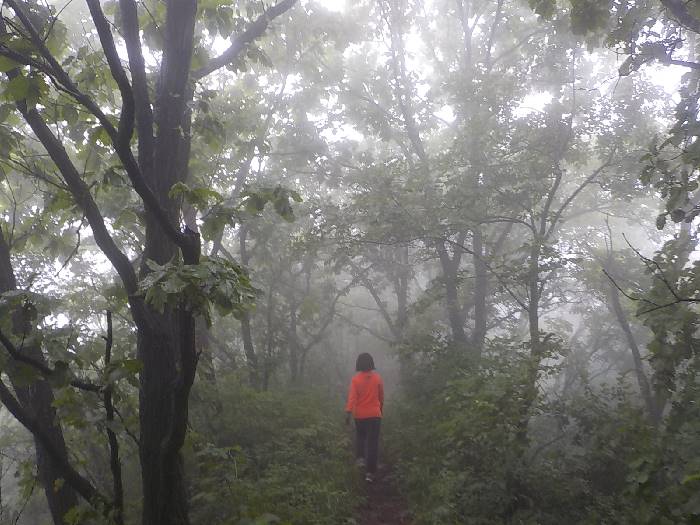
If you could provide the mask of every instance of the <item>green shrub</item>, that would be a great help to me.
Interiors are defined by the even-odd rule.
[[[350,522],[357,503],[356,482],[353,476],[349,433],[343,432],[338,403],[324,399],[320,393],[295,391],[257,392],[243,386],[232,376],[219,381],[219,415],[201,420],[192,433],[188,449],[189,471],[193,473],[192,492],[192,523],[205,525],[259,523],[274,523],[334,525]]]
[[[700,523],[700,418],[697,387],[685,389],[684,398],[677,396],[663,425],[656,428],[643,416],[637,394],[625,386],[625,382],[608,387],[582,389],[567,396],[542,395],[530,409],[529,439],[524,445],[517,434],[528,359],[517,348],[503,341],[490,345],[478,367],[439,342],[413,360],[421,364],[413,369],[394,421],[387,425],[387,441],[393,448],[403,491],[412,505],[417,525],[546,524],[649,524]]]

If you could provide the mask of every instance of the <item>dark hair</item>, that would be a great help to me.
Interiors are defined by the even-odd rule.
[[[376,369],[374,363],[372,356],[368,353],[362,353],[357,357],[356,366],[356,371],[368,371]]]

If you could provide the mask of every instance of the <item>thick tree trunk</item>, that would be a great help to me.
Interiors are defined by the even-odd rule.
[[[37,379],[31,386],[20,386],[14,380],[10,371],[10,378],[16,394],[21,403],[44,429],[56,449],[68,459],[67,450],[60,422],[53,406],[54,398],[53,392],[48,382],[42,379]],[[64,475],[50,458],[45,448],[40,444],[39,439],[34,439],[39,478],[45,493],[49,509],[55,524],[60,525],[64,524],[63,516],[74,507],[78,505],[78,498],[74,491],[66,484],[62,484],[58,481],[63,479]],[[35,348],[31,350],[24,348],[33,359],[45,362],[43,356],[39,350]]]
[[[189,525],[188,503],[181,451],[187,430],[189,393],[195,376],[197,362],[194,315],[183,306],[167,307],[162,314],[145,305],[143,319],[138,324],[137,353],[144,366],[140,376],[140,456],[142,472],[143,498],[142,525]],[[168,3],[164,32],[164,48],[154,107],[155,138],[152,167],[148,158],[144,158],[142,168],[162,207],[167,213],[170,224],[179,224],[180,205],[168,197],[174,183],[187,179],[191,112],[186,108],[192,93],[189,78],[197,0],[174,0]],[[168,263],[179,251],[151,212],[147,216],[144,262],[149,259],[161,264]],[[186,253],[184,249],[181,253],[184,264],[198,264],[199,253]],[[193,235],[193,246],[199,244]]]
[[[183,408],[177,401],[177,390],[179,381],[175,356],[183,343],[175,326],[175,312],[171,311],[162,315],[151,312],[158,326],[139,330],[137,344],[139,358],[144,365],[140,377],[140,452],[143,492],[143,525],[188,524],[188,502],[183,475],[182,460],[175,442],[176,434],[184,435],[185,429],[181,422],[186,420],[186,414],[176,413]]]
[[[16,381],[17,366],[10,360],[7,372],[19,401],[45,430],[54,447],[68,461],[68,455],[60,421],[53,406],[54,398],[52,389],[48,382],[42,378],[38,378],[30,385],[23,385]],[[61,471],[49,457],[47,452],[36,438],[35,447],[39,478],[41,482],[54,523],[58,525],[64,525],[63,515],[79,504],[77,495],[68,484],[56,483],[64,477]],[[0,293],[16,289],[16,280],[11,263],[9,247],[0,229]],[[40,348],[31,344],[23,350],[28,356],[43,364],[47,364]]]

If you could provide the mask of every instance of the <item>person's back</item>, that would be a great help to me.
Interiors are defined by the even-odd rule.
[[[352,412],[354,419],[361,419],[381,417],[383,405],[383,384],[381,376],[374,370],[368,371],[360,371],[354,375],[351,382],[350,395],[346,409]]]
[[[383,382],[380,374],[375,371],[372,357],[368,353],[358,355],[356,366],[357,373],[352,377],[346,407],[347,419],[348,423],[350,416],[354,417],[356,430],[356,454],[359,463],[366,463],[367,470],[366,481],[373,481],[377,466],[379,430],[383,412],[384,394]]]

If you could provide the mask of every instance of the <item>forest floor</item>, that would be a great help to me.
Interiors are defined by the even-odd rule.
[[[360,509],[359,520],[359,525],[411,525],[407,504],[398,492],[392,470],[390,465],[380,463],[375,481],[371,483],[365,483],[366,501]]]

